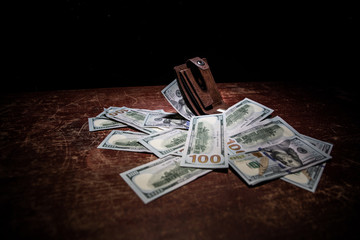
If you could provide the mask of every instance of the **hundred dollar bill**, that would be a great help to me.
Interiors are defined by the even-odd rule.
[[[156,127],[173,128],[177,128],[188,129],[189,125],[189,121],[185,119],[180,115],[176,113],[170,113],[150,112],[152,113],[148,113],[144,121],[143,126],[146,127]]]
[[[121,108],[117,108],[107,109],[107,113],[106,116],[111,119],[124,123],[137,129],[148,134],[154,133],[158,131],[156,129],[143,127],[143,123],[147,114],[150,110],[145,110],[135,109],[124,107],[119,107]]]
[[[247,98],[246,98],[234,105],[229,108],[224,112],[226,120],[226,130],[228,135],[238,133],[243,128],[254,123],[262,120],[271,114],[273,110],[259,103]]]
[[[318,184],[321,178],[321,176],[325,167],[326,163],[323,163],[312,167],[310,167],[299,172],[291,174],[289,174],[281,178],[283,180],[294,185],[309,191],[311,192],[315,192]]]
[[[116,121],[110,119],[105,117],[91,117],[93,118],[88,118],[89,127],[89,131],[94,131],[110,129],[117,128],[126,127],[126,125]]]
[[[235,140],[239,145],[239,150],[247,152],[257,150],[262,147],[270,146],[283,141],[296,135],[300,134],[281,118],[278,116],[268,120],[265,120],[259,124],[255,124],[255,126],[251,126],[236,134],[228,136],[230,142]],[[233,153],[232,149],[228,149],[230,153]]]
[[[176,79],[173,81],[166,87],[161,91],[164,96],[176,111],[186,119],[189,120],[194,116],[195,116],[186,104],[184,100],[178,85]]]
[[[232,168],[236,172],[243,178],[248,185],[254,185],[263,181],[269,180],[280,177],[285,175],[286,173],[282,172],[277,163],[259,151],[255,151],[250,153],[245,153],[245,152],[233,155],[228,155],[229,164]]]
[[[214,115],[196,116],[191,119],[188,135],[186,140],[185,149],[183,152],[183,157],[181,162],[181,166],[200,168],[228,168],[227,153],[227,149],[225,146],[225,129],[224,114],[212,114]]]
[[[321,151],[307,141],[297,136],[296,136],[280,143],[260,149],[262,152],[278,163],[281,168],[289,173],[293,173],[321,163],[331,158],[331,156]]]
[[[249,153],[242,153],[228,156],[230,165],[249,185],[253,185],[265,181],[284,176],[290,173],[297,172],[323,162],[331,158],[328,154],[322,152],[306,141],[296,136],[274,145]]]
[[[315,192],[326,164],[327,163],[323,163],[315,166],[311,167],[310,167],[299,172],[291,174],[289,174],[281,178],[283,180],[290,183],[309,191],[314,192]],[[316,139],[303,135],[301,136],[318,149],[330,155],[333,145],[333,144]]]
[[[150,150],[156,155],[160,158],[170,154],[178,151],[182,148],[184,147],[187,136],[187,131],[180,129],[172,129],[172,130],[160,132],[160,133],[153,134],[146,136],[141,139],[139,139],[139,143],[140,143]]]
[[[125,131],[113,130],[101,143],[98,147],[98,148],[105,149],[120,150],[124,151],[141,152],[152,152],[146,148],[137,141],[144,136],[148,136],[146,134],[128,131]]]
[[[318,149],[330,155],[331,152],[333,147],[333,144],[320,140],[314,138],[301,134],[300,134],[302,138],[306,140]]]
[[[181,167],[179,164],[181,157],[172,155],[167,156],[137,167],[122,173],[120,175],[145,204],[166,194],[210,172],[211,170]]]
[[[103,112],[102,112],[95,117],[103,117],[107,118],[106,115],[108,112],[108,111],[119,108],[120,107],[111,106],[107,108],[103,108]]]

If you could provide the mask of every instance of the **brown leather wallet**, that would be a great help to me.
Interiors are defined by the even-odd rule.
[[[177,76],[177,80],[180,90],[187,105],[194,114],[198,115],[202,115],[219,113],[218,109],[226,110],[228,107],[224,102],[219,91],[218,90],[209,66],[207,60],[204,58],[195,57],[187,60],[185,64],[173,67]]]

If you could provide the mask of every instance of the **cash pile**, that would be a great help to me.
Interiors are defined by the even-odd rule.
[[[246,98],[218,114],[195,116],[186,105],[175,79],[162,92],[164,96],[178,113],[169,113],[161,109],[157,110],[138,109],[126,107],[108,107],[96,117],[88,119],[90,131],[127,127],[133,128],[138,131],[129,131],[113,130],[101,143],[97,148],[127,151],[154,153],[158,159],[119,174],[142,200],[147,203],[184,185],[210,172],[215,169],[231,167],[248,185],[252,185],[278,178],[314,193],[325,166],[325,161],[331,158],[330,153],[333,145],[329,143],[303,135],[297,131],[279,116],[268,118],[273,113],[272,109],[250,99]]]

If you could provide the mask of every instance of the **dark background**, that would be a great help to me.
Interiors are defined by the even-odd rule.
[[[42,91],[47,90],[169,84],[175,77],[173,67],[183,63],[186,59],[198,56],[207,58],[216,82],[263,81],[297,81],[304,84],[313,83],[325,84],[329,81],[340,81],[344,84],[354,82],[355,76],[355,31],[358,27],[354,6],[350,4],[301,5],[297,4],[246,4],[236,1],[229,3],[221,1],[97,1],[63,0],[52,3],[14,2],[4,7],[5,15],[4,33],[5,67],[2,75],[7,84],[2,87],[2,91]]]

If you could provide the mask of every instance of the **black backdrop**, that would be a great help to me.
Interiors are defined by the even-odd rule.
[[[4,77],[7,83],[1,90],[6,91],[34,91],[66,89],[167,84],[175,78],[173,67],[183,63],[186,59],[197,56],[208,58],[216,82],[253,81],[296,81],[310,83],[338,80],[351,82],[354,78],[355,34],[357,16],[354,15],[355,8],[350,5],[307,5],[271,4],[263,5],[259,3],[252,5],[234,1],[230,4],[223,1],[214,2],[202,1],[98,1],[62,0],[55,4],[51,3],[15,2],[6,7],[5,34],[6,67]]]

